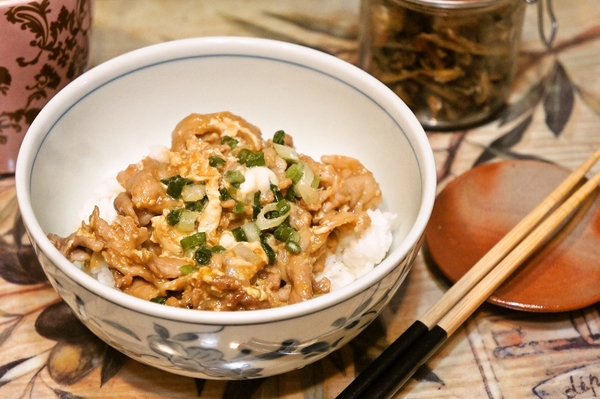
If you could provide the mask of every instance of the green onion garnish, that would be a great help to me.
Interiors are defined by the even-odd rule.
[[[206,183],[195,184],[197,183],[192,183],[184,186],[181,192],[181,198],[186,202],[191,202],[200,200],[206,196]]]
[[[161,182],[167,186],[167,194],[174,198],[179,198],[183,189],[185,185],[193,183],[193,181],[187,178],[184,178],[179,175],[176,175],[165,179],[161,179]]]
[[[181,247],[182,247],[185,252],[189,249],[200,246],[202,244],[206,243],[206,233],[204,232],[199,232],[192,235],[185,237],[180,240]]]
[[[293,186],[289,186],[287,190],[285,195],[285,199],[290,202],[296,202],[296,192]]]
[[[185,210],[181,213],[178,223],[174,226],[180,231],[183,232],[190,232],[194,231],[196,222],[200,212],[196,212]]]
[[[245,177],[244,176],[240,171],[236,170],[230,170],[225,172],[224,177],[225,181],[226,181],[235,187],[239,187],[239,185],[245,181]]]
[[[248,149],[244,148],[244,149],[240,150],[237,156],[238,161],[242,164],[246,165],[248,167],[265,166],[264,153],[261,151],[257,152],[253,152]]]
[[[266,219],[271,219],[278,218],[289,213],[291,211],[291,207],[289,203],[284,199],[283,199],[278,202],[277,202],[275,207],[271,207],[271,208],[272,209],[267,212],[266,211],[264,215]]]
[[[252,206],[253,208],[253,219],[255,220],[258,214],[260,213],[261,209],[260,199],[261,191],[259,190],[254,193]]]
[[[167,223],[171,226],[175,226],[180,221],[183,211],[184,213],[184,208],[177,208],[172,210],[167,214],[166,219]]]
[[[285,223],[283,223],[277,227],[274,231],[273,234],[276,239],[280,241],[284,242],[288,241],[289,238],[296,230]]]
[[[199,264],[204,265],[208,265],[212,256],[212,252],[210,248],[207,246],[202,246],[195,251],[194,256],[195,261]]]
[[[232,150],[237,146],[238,142],[238,140],[229,136],[223,136],[221,139],[221,144],[227,144],[230,148]]]
[[[298,183],[302,177],[303,175],[303,170],[304,164],[300,163],[295,163],[297,164],[293,164],[286,170],[285,175],[286,177],[291,179],[294,184]]]
[[[243,202],[237,201],[236,202],[234,208],[234,213],[239,214],[244,213],[245,208],[245,204]]]
[[[277,130],[279,131],[275,132],[273,139],[273,143],[283,145],[285,144],[284,139],[285,141],[285,132],[282,130]]]
[[[320,179],[316,179],[315,175],[310,167],[302,162],[298,162],[297,164],[292,164],[286,171],[285,176],[289,178],[293,181],[294,190],[297,196],[298,195],[308,204],[313,204],[319,200],[319,194],[317,189]],[[312,187],[314,183],[316,186]]]
[[[291,210],[291,206],[285,199],[281,199],[281,200],[277,202],[277,208],[280,214],[285,214],[290,212]]]
[[[232,198],[230,193],[229,192],[226,188],[223,188],[219,189],[220,196],[220,200],[222,201],[226,201]]]
[[[243,240],[241,241],[252,242],[260,241],[261,231],[257,224],[253,222],[248,222],[238,228],[243,231],[243,234],[237,233]]]
[[[243,230],[241,226],[232,230],[232,234],[234,238],[237,242],[248,242],[247,237],[245,232],[244,229]]]
[[[275,184],[270,184],[270,188],[274,195],[274,199],[278,202],[284,199],[284,197],[280,190],[279,190],[278,186],[274,185]]]
[[[163,304],[163,306],[166,302],[166,298],[161,296],[158,296],[153,298],[149,300],[154,303]]]
[[[277,227],[283,223],[286,219],[291,211],[291,207],[285,199],[277,203],[271,203],[262,208],[261,212],[257,215],[256,222],[257,225],[262,231]]]
[[[219,167],[226,163],[226,161],[222,158],[218,156],[210,156],[209,159],[209,165],[212,167],[218,168]]]
[[[198,269],[193,265],[189,264],[188,264],[180,267],[179,270],[182,275],[187,275],[193,272]]]
[[[205,207],[208,202],[208,197],[206,196],[201,199],[197,201],[187,202],[185,202],[185,209],[189,211],[197,212],[201,212]]]
[[[297,163],[300,161],[299,156],[295,149],[286,145],[281,144],[273,143],[273,147],[279,157],[286,161],[286,163],[291,164]]]
[[[267,242],[268,235],[265,234],[261,235],[260,240],[261,245],[267,256],[269,265],[273,265],[275,263],[276,255],[276,254],[272,248]]]
[[[300,242],[300,236],[296,229],[290,227],[287,223],[283,223],[277,227],[273,233],[274,237],[278,240],[285,243],[285,246],[288,251],[295,254],[300,253],[301,249],[299,244]]]
[[[317,189],[319,186],[321,178],[319,175],[315,175],[312,182],[310,186],[313,188]]]
[[[212,247],[211,250],[214,253],[220,253],[225,252],[226,248],[220,245],[216,245]]]

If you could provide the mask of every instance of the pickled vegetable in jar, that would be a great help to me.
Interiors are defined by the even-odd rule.
[[[362,0],[359,66],[390,87],[410,108],[425,128],[440,129],[451,129],[470,126],[485,121],[503,106],[508,96],[516,64],[526,4],[525,0]]]

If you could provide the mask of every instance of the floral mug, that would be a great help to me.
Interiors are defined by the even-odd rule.
[[[88,62],[91,19],[93,0],[0,0],[0,174],[12,174],[15,170],[16,158],[22,141],[29,126],[44,105],[62,88],[86,69]]]

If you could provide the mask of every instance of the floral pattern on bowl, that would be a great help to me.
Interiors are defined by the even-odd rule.
[[[256,335],[256,331],[261,331],[261,325],[220,325],[196,324],[194,329],[190,329],[190,325],[176,320],[165,320],[133,311],[99,297],[93,293],[78,287],[41,253],[40,259],[52,285],[81,321],[93,332],[111,346],[137,361],[180,375],[208,379],[231,380],[268,377],[296,369],[318,360],[349,342],[365,329],[377,316],[402,284],[418,251],[416,247],[388,276],[361,294],[320,312],[318,325],[312,324],[311,328],[299,330],[298,326],[303,324],[302,318],[313,320],[311,314],[301,317],[264,324],[263,335]],[[120,320],[129,319],[135,316],[136,323],[128,322],[126,327]],[[350,314],[340,316],[350,310]]]

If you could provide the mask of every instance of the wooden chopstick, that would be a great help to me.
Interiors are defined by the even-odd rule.
[[[466,319],[518,266],[534,248],[523,247],[523,242],[531,246],[533,238],[525,238],[540,222],[573,189],[600,158],[600,148],[590,157],[537,206],[483,257],[434,304],[420,319],[416,321],[397,339],[343,391],[336,398],[343,399],[381,397],[385,396],[373,396],[373,390],[380,391],[379,395],[386,389],[390,391],[399,389],[414,372]],[[598,184],[600,173],[583,186],[532,234],[538,241],[535,246],[541,242],[540,233],[546,237],[589,195]],[[391,367],[397,375],[403,375],[406,377],[380,377]],[[482,286],[470,293],[480,281]],[[382,388],[381,382],[382,378],[386,380]],[[514,249],[518,252],[514,254],[509,252]],[[551,229],[552,223],[557,225]],[[487,278],[488,273],[493,277]],[[364,395],[368,390],[369,396]]]

